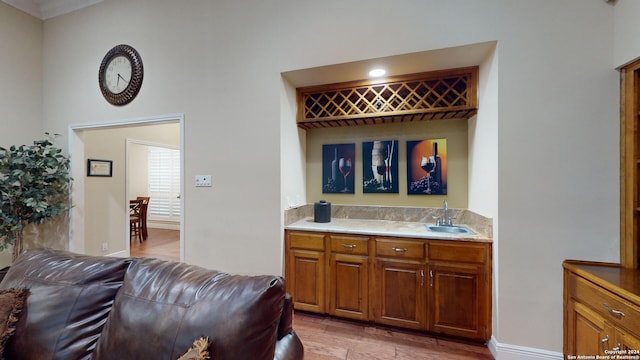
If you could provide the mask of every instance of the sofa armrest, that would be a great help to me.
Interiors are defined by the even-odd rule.
[[[275,351],[274,360],[302,360],[304,357],[304,351],[302,343],[300,339],[297,335],[293,329],[287,335],[277,341]]]
[[[278,326],[277,339],[279,340],[281,339],[290,333],[293,327],[293,301],[291,296],[288,292],[285,296],[283,308],[282,312]]]

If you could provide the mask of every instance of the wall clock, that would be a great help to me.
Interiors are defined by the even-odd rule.
[[[122,44],[114,47],[107,52],[100,65],[98,77],[99,85],[101,91],[104,97],[109,103],[119,106],[127,104],[135,98],[140,90],[144,75],[142,59],[137,51],[129,45]]]

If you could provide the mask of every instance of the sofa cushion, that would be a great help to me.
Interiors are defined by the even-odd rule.
[[[0,284],[0,289],[19,288],[27,288],[30,292],[17,325],[15,333],[8,341],[5,351],[7,358],[36,360],[41,359],[89,359],[105,323],[117,292],[121,286],[123,278],[129,263],[128,259],[105,257],[95,257],[48,249],[33,249],[25,252],[16,259]]]
[[[3,357],[5,345],[7,341],[15,331],[16,324],[19,318],[19,314],[23,308],[24,302],[29,291],[25,289],[9,289],[0,291],[0,358]]]
[[[285,295],[284,282],[279,276],[248,276],[232,275],[191,265],[152,259],[134,259],[126,275],[123,286],[116,298],[113,309],[99,339],[93,359],[97,360],[154,359],[176,359],[188,349],[196,337],[208,337],[210,344],[208,350],[212,359],[257,360],[274,358],[277,330]]]

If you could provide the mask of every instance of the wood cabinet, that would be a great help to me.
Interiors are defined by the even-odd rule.
[[[626,355],[637,355],[640,348],[640,277],[635,269],[627,269],[615,264],[596,263],[573,261],[565,261],[564,266],[564,350],[565,356],[579,356],[611,355],[610,351],[622,351]]]
[[[491,302],[490,284],[486,264],[490,255],[489,248],[481,244],[471,244],[433,241],[428,244],[429,250],[429,280],[430,292],[428,312],[431,331],[456,336],[478,339],[487,339],[490,335],[491,319],[489,309]]]
[[[620,99],[620,202],[620,261],[623,267],[636,269],[640,269],[640,136],[639,132],[640,126],[640,59],[626,65],[620,69],[621,78]]]
[[[366,321],[369,317],[369,276],[368,237],[340,235],[328,235],[331,248],[329,271],[329,314],[342,317]]]
[[[425,270],[425,264],[403,261],[382,260],[378,259],[376,263],[376,283],[377,287],[375,305],[375,322],[383,324],[419,330],[426,330],[426,305]]]
[[[285,239],[287,252],[286,257],[285,275],[286,279],[286,289],[292,296],[296,309],[322,313],[326,312],[325,299],[326,298],[325,291],[326,287],[325,278],[326,265],[325,250],[325,235],[321,233],[305,232],[287,232]]]
[[[374,320],[378,323],[420,330],[426,330],[426,287],[425,280],[426,266],[424,262],[425,246],[423,241],[404,239],[379,237],[375,239],[375,250],[376,254],[375,267],[375,315]]]
[[[491,337],[491,243],[450,240],[439,240],[344,234],[285,230],[285,273],[287,289],[292,295],[296,309],[405,328],[486,341]]]

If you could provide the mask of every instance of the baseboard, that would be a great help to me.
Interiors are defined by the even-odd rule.
[[[546,350],[507,344],[498,343],[494,337],[492,337],[488,344],[488,348],[496,360],[563,360],[564,358],[563,354]]]
[[[155,222],[149,221],[148,223],[148,227],[151,228],[161,229],[176,230],[180,230],[180,225],[179,223],[159,222]]]

